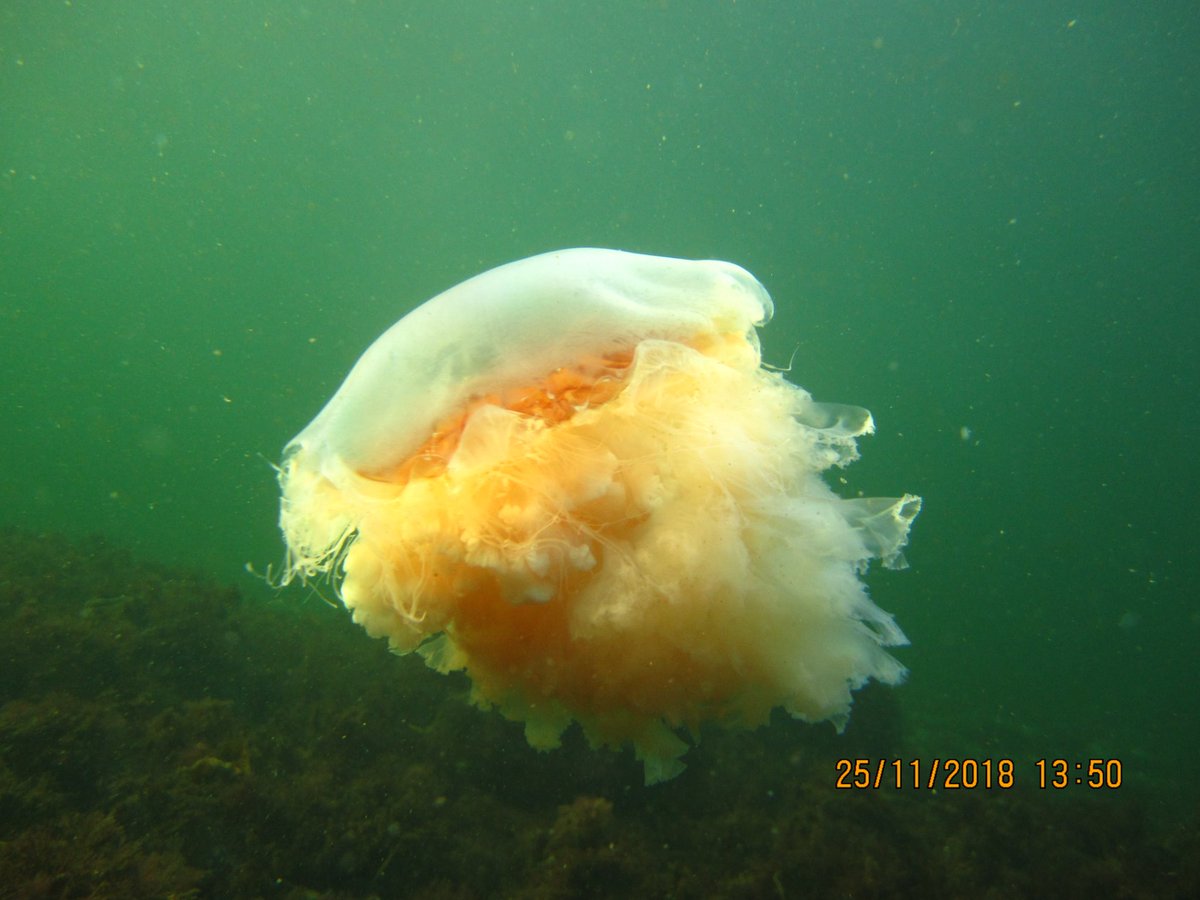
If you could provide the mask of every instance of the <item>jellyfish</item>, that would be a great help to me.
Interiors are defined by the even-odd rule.
[[[921,498],[841,498],[821,475],[858,458],[857,439],[874,431],[872,416],[859,407],[821,403],[762,363],[756,328],[768,322],[774,307],[764,286],[732,262],[664,258],[606,249],[579,248],[546,253],[493,268],[438,295],[400,319],[365,351],[326,406],[286,447],[278,471],[287,559],[282,582],[327,580],[356,622],[399,654],[416,652],[437,672],[466,671],[474,704],[521,723],[531,747],[552,750],[575,722],[593,746],[632,746],[649,784],[675,777],[685,768],[681,758],[703,726],[757,728],[777,706],[798,719],[846,724],[854,691],[870,680],[897,685],[906,669],[885,649],[908,643],[899,626],[869,598],[861,577],[871,560],[896,568]]]

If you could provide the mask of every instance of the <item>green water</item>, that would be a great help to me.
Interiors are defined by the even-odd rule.
[[[738,261],[772,291],[779,313],[763,335],[766,356],[821,399],[869,406],[879,425],[843,490],[925,496],[904,574],[872,573],[872,592],[913,640],[899,655],[913,673],[899,693],[909,734],[931,754],[1123,759],[1127,779],[1195,804],[1198,689],[1194,529],[1200,195],[1200,18],[1192,4],[685,2],[123,2],[12,2],[0,9],[0,438],[0,521],[36,530],[103,533],[144,557],[200,567],[253,593],[268,589],[242,570],[281,559],[271,461],[326,400],[363,348],[405,311],[440,290],[498,263],[554,248],[587,245]]]

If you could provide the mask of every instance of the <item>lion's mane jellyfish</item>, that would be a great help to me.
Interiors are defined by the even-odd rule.
[[[821,403],[762,364],[755,330],[772,316],[772,300],[754,277],[733,263],[662,258],[601,249],[571,249],[499,266],[446,291],[402,318],[367,349],[328,404],[287,446],[279,473],[282,495],[280,523],[289,549],[284,580],[327,578],[359,624],[400,653],[417,652],[438,671],[466,670],[476,702],[523,723],[531,746],[552,749],[575,720],[593,745],[632,744],[650,783],[678,775],[687,744],[679,735],[709,722],[736,728],[760,726],[776,706],[804,720],[846,722],[854,690],[870,679],[899,683],[905,670],[884,648],[906,643],[900,628],[868,596],[859,576],[872,558],[896,566],[920,498],[841,499],[824,483],[821,472],[857,458],[856,438],[874,430],[867,410]]]

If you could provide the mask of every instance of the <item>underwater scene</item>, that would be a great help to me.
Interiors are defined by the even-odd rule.
[[[15,1],[0,9],[0,637],[0,898],[1191,897],[1200,894],[1200,675],[1194,407],[1200,388],[1200,12],[1185,4],[680,0],[246,3]]]

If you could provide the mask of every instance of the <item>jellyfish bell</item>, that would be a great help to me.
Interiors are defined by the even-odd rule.
[[[756,329],[772,316],[771,297],[750,273],[728,262],[669,259],[603,249],[572,249],[508,263],[451,288],[402,318],[367,349],[323,411],[287,445],[280,470],[281,526],[289,551],[284,581],[328,577],[355,620],[400,653],[417,651],[437,671],[466,670],[475,702],[523,723],[529,744],[549,750],[574,720],[594,745],[632,744],[650,783],[678,775],[687,745],[677,732],[713,722],[729,727],[757,727],[777,706],[802,719],[845,724],[853,691],[870,679],[897,684],[905,670],[884,648],[907,643],[896,623],[869,598],[859,577],[872,558],[895,567],[921,502],[918,497],[841,499],[824,483],[821,472],[857,459],[857,438],[874,430],[870,413],[855,407],[815,403],[807,392],[762,367]]]
[[[361,357],[337,393],[317,417],[288,447],[315,447],[355,467],[382,468],[409,457],[445,416],[460,409],[468,398],[532,384],[555,371],[612,353],[630,353],[643,339],[679,341],[711,332],[747,333],[770,318],[774,309],[766,290],[745,270],[727,262],[693,262],[598,249],[577,249],[545,254],[503,265],[456,286],[418,307],[386,331]]]

